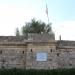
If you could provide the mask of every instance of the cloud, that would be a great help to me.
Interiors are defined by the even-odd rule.
[[[65,22],[56,23],[55,27],[53,28],[56,36],[56,39],[59,39],[59,35],[61,35],[61,38],[64,40],[75,40],[75,21],[63,21]]]
[[[28,7],[24,8],[20,8],[16,6],[12,5],[0,5],[0,35],[14,35],[15,33],[16,26],[17,27],[21,28],[25,23],[25,22],[31,20],[29,19],[34,18],[32,17],[36,15],[34,10],[31,8],[29,9]],[[28,9],[27,10],[27,8],[28,8]]]

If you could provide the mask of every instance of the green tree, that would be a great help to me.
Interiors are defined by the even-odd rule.
[[[20,36],[20,33],[18,28],[16,28],[16,36]]]
[[[22,34],[25,35],[29,33],[41,33],[39,34],[44,33],[48,33],[52,32],[51,24],[53,23],[47,24],[46,23],[39,21],[34,20],[36,19],[32,19],[31,22],[27,22],[25,26],[22,27]]]

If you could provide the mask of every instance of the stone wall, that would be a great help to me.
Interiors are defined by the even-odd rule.
[[[25,58],[27,58],[26,61],[26,68],[30,68],[35,69],[33,68],[38,69],[50,69],[57,68],[57,64],[56,59],[57,55],[56,48],[54,43],[33,43],[28,45],[27,57]],[[46,53],[47,55],[47,61],[37,61],[37,55],[36,57],[37,53]]]
[[[50,34],[48,37],[48,34],[46,35],[47,34],[43,35],[44,34],[40,35],[39,34],[37,35],[36,33],[35,37],[33,33],[32,35],[28,35],[28,38],[26,38],[23,36],[18,37],[14,36],[0,36],[0,68],[8,68],[6,69],[14,68],[18,68],[25,69],[23,68],[30,69],[50,69],[65,68],[75,68],[75,41],[70,41],[60,40],[56,41],[54,37],[54,35],[52,38]],[[46,57],[42,56],[42,57],[39,57],[42,58],[42,59],[38,60],[38,54],[43,54],[41,53],[45,54],[45,56]]]
[[[74,48],[70,49],[72,48],[64,48],[62,49],[63,48],[59,49],[58,48],[59,56],[58,62],[59,68],[75,68],[75,49]]]
[[[35,43],[37,44],[29,44],[28,47],[27,55],[26,59],[27,57],[26,62],[26,68],[28,69],[32,68],[33,69],[49,69],[64,68],[74,68],[75,66],[75,50],[74,46],[59,46],[56,50],[56,44],[54,43],[41,43],[43,44],[39,43],[40,44]],[[47,61],[37,61],[36,58],[36,54],[39,53],[42,52],[47,53]]]
[[[23,44],[25,45],[21,45],[17,46],[19,45],[14,45],[12,46],[8,44],[9,45],[0,45],[0,68],[20,68],[24,69],[22,68],[31,69],[49,69],[64,68],[75,68],[75,50],[74,46],[59,46],[56,50],[56,44],[55,42],[51,43],[53,42],[46,43],[48,42],[42,43],[37,43],[33,42],[35,43],[28,43],[27,45]],[[38,61],[35,59],[37,59],[36,55],[38,54],[36,53],[46,53],[47,55],[47,61]]]
[[[24,68],[26,64],[23,62],[27,61],[25,59],[25,53],[24,55],[26,48],[23,46],[0,46],[0,68]]]

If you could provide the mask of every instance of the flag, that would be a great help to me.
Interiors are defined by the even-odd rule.
[[[46,5],[46,12],[48,20],[48,24],[49,24],[49,20],[48,11],[47,3]]]
[[[46,3],[46,13],[48,17],[48,8]]]

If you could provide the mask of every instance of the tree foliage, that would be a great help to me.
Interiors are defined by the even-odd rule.
[[[52,32],[51,24],[53,23],[47,24],[45,23],[37,20],[37,21],[34,19],[32,19],[31,22],[27,22],[25,25],[25,26],[22,27],[22,34],[25,35],[29,33],[48,33]]]

